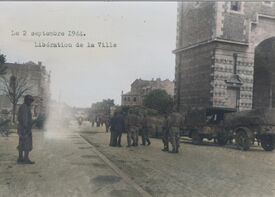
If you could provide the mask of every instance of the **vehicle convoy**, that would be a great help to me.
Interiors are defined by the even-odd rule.
[[[193,144],[201,144],[203,141],[203,137],[209,140],[214,139],[220,145],[225,145],[228,141],[232,141],[232,139],[235,139],[235,143],[237,147],[243,150],[248,150],[254,141],[255,139],[261,143],[262,148],[266,151],[273,151],[275,146],[275,109],[255,109],[246,111],[236,112],[224,109],[203,109],[193,110],[186,113],[185,118],[185,125],[183,129],[183,135],[188,136],[192,139]]]

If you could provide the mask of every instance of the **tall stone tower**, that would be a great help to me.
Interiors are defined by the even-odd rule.
[[[174,52],[176,56],[175,77],[175,99],[179,111],[182,112],[194,108],[203,108],[233,110],[248,110],[253,108],[270,107],[275,107],[275,17],[275,3],[271,1],[255,2],[247,2],[229,1],[227,2],[179,2],[178,7],[177,36],[177,44]]]

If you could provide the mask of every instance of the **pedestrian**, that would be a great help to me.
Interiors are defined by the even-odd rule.
[[[32,96],[27,94],[24,98],[24,102],[20,107],[18,113],[18,125],[17,132],[19,136],[19,143],[17,147],[19,154],[19,156],[17,162],[20,163],[30,164],[34,164],[35,162],[30,160],[29,157],[29,152],[33,149],[32,138],[32,121],[31,104],[34,100]]]
[[[168,120],[169,135],[169,140],[172,146],[172,150],[171,153],[177,153],[179,152],[180,140],[180,128],[182,128],[183,121],[182,117],[179,113],[175,112],[173,112],[169,115]]]

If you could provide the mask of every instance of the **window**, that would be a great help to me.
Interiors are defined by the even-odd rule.
[[[237,64],[238,54],[234,53],[233,56],[233,73],[236,74],[237,74]]]
[[[231,1],[231,3],[230,10],[239,12],[240,10],[241,12],[241,2],[237,1]]]
[[[128,102],[130,102],[130,97],[128,97]]]
[[[136,102],[136,97],[135,98],[134,96],[133,101]]]

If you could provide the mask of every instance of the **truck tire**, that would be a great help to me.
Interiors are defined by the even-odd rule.
[[[196,145],[198,145],[202,144],[202,142],[203,138],[200,136],[199,132],[195,130],[196,131],[192,131],[191,138],[192,136],[192,143]]]
[[[269,135],[265,135],[261,137],[261,144],[262,148],[266,151],[273,151],[274,149],[274,142],[272,136]]]
[[[235,138],[236,144],[238,148],[245,151],[249,150],[249,149],[251,145],[251,138],[250,138],[248,133],[243,129],[241,129],[236,132],[236,136]]]

